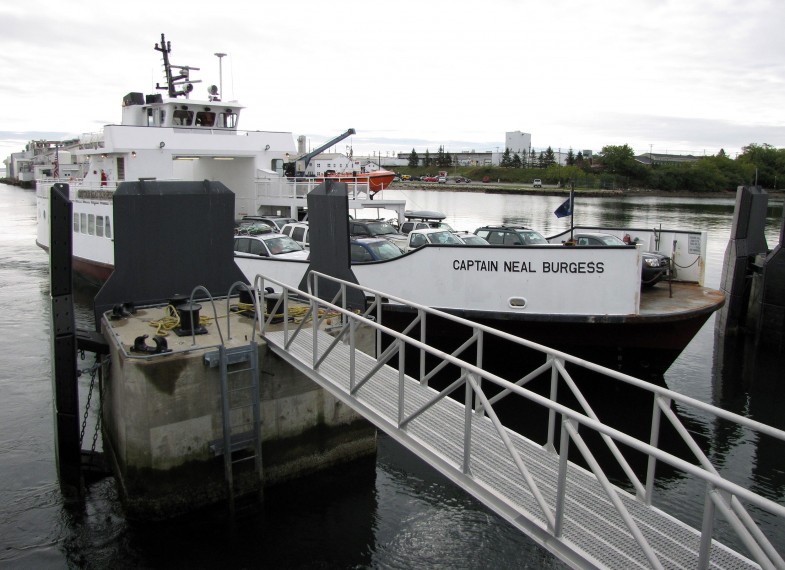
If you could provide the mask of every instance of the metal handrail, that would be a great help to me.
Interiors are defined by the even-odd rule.
[[[521,338],[366,287],[361,286],[316,272],[310,272],[307,279],[309,293],[302,292],[271,279],[266,280],[281,287],[284,301],[293,293],[308,302],[314,315],[320,306],[340,314],[344,329],[340,334],[348,334],[353,355],[357,327],[362,326],[374,328],[378,337],[383,333],[393,339],[390,346],[381,356],[377,369],[398,354],[400,377],[397,426],[402,427],[442,398],[464,384],[469,385],[479,403],[477,408],[491,417],[501,439],[507,434],[492,409],[494,401],[485,396],[479,380],[487,380],[501,388],[508,395],[516,394],[548,409],[550,415],[559,414],[566,427],[562,431],[560,455],[566,453],[566,437],[575,442],[589,465],[595,461],[577,433],[580,426],[600,434],[635,485],[638,500],[650,506],[653,491],[654,467],[658,460],[704,481],[707,485],[706,510],[713,517],[715,503],[721,503],[720,512],[734,513],[730,524],[753,554],[763,566],[784,567],[782,559],[757,528],[749,529],[752,520],[741,505],[740,499],[780,517],[785,517],[785,507],[724,478],[710,464],[704,455],[696,453],[700,466],[657,448],[660,412],[664,412],[671,422],[681,423],[664,402],[675,401],[785,442],[785,432],[694,399]],[[655,400],[652,410],[652,435],[649,442],[644,442],[602,423],[589,408],[581,413],[519,385],[533,377],[531,373],[515,383],[484,370],[479,366],[429,346],[423,341],[385,327],[382,322],[381,298],[389,302],[407,305],[416,311],[421,323],[428,314],[471,328],[480,341],[483,336],[491,335],[543,353],[549,361],[535,370],[544,373],[550,368],[553,379],[560,377],[577,390],[563,365],[567,362],[650,392]],[[461,369],[461,376],[436,397],[408,416],[404,415],[405,394],[403,380],[403,347],[408,344],[418,349],[421,355],[430,354]],[[546,504],[514,448],[505,442],[513,460],[543,512],[547,526],[558,536],[561,526],[563,497],[558,497],[554,511]],[[649,457],[645,487],[639,482],[616,446],[618,442]],[[347,288],[356,288],[375,299],[371,307],[362,315],[346,309]],[[340,290],[333,301],[341,299],[341,306],[319,299],[319,280],[327,280],[339,284]],[[701,549],[702,565],[707,563],[713,525],[704,521]],[[333,342],[320,353],[316,333],[313,337],[313,362],[315,370],[337,343]],[[683,425],[677,432],[693,450],[700,451]],[[657,567],[656,558],[647,543],[638,540],[650,562]],[[622,502],[610,497],[624,520],[630,516]],[[350,384],[355,392],[369,376],[357,383],[352,361]],[[552,451],[554,422],[549,421],[548,442]],[[297,332],[290,336],[285,325],[285,344],[289,344]],[[374,305],[376,309],[376,319],[367,318]],[[468,442],[470,427],[468,420],[464,439]],[[314,333],[318,327],[318,319],[313,319]],[[261,335],[267,324],[260,320]],[[422,374],[420,380],[427,382],[428,374]],[[478,363],[481,364],[481,350],[478,350]],[[467,404],[471,403],[467,388]],[[265,282],[257,277],[256,284]],[[594,474],[601,480],[606,476]],[[631,527],[634,536],[639,534]]]

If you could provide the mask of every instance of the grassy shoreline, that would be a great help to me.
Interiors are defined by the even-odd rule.
[[[525,195],[560,196],[568,197],[570,189],[566,187],[553,187],[533,188],[524,184],[506,183],[449,183],[445,184],[425,183],[407,181],[403,182],[396,181],[391,184],[390,189],[397,190],[413,189],[422,190],[466,192]],[[696,198],[720,198],[735,199],[737,191],[707,192],[673,191],[675,192],[647,189],[621,189],[603,190],[575,187],[576,196],[595,197],[634,197],[643,196],[647,197]],[[764,190],[771,197],[785,199],[785,190]]]

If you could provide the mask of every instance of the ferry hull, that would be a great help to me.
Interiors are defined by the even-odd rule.
[[[687,315],[677,320],[662,320],[654,318],[625,320],[612,322],[590,319],[537,320],[516,318],[512,319],[502,314],[497,315],[448,310],[447,312],[510,334],[621,372],[646,380],[659,381],[712,314],[705,312]],[[469,332],[444,319],[429,317],[428,324],[427,343],[447,352],[453,351],[469,338]],[[504,367],[511,358],[523,361],[531,360],[533,367],[543,363],[540,354],[534,362],[535,353],[524,354],[518,346],[513,353],[504,341],[485,339],[486,366],[492,370],[496,361]],[[394,330],[403,331],[416,315],[397,305],[391,305],[384,308],[383,323]]]
[[[674,284],[675,293],[683,299],[688,296],[697,299],[692,307],[686,300],[682,311],[658,312],[672,300],[667,284],[660,284],[647,293],[646,305],[648,314],[611,316],[605,315],[546,315],[442,309],[446,312],[583,359],[636,377],[657,382],[683,351],[714,312],[724,304],[725,298],[722,292],[690,284]],[[469,338],[469,332],[443,319],[429,317],[427,325],[427,341],[446,351],[452,351]],[[530,355],[513,352],[502,340],[485,338],[485,353],[492,370],[494,361],[504,365],[511,358],[526,360]],[[384,306],[383,323],[395,330],[403,331],[416,315],[402,306],[390,304]]]

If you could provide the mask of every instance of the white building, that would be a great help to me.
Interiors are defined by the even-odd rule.
[[[525,152],[527,156],[531,149],[531,133],[524,133],[520,131],[505,132],[505,149],[509,149],[513,153],[517,154],[521,157]]]

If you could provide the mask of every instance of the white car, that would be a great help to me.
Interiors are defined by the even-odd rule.
[[[427,244],[444,245],[459,245],[463,243],[460,238],[456,237],[452,232],[440,229],[430,228],[428,229],[421,229],[413,230],[409,233],[407,246],[404,251],[412,251]]]
[[[290,259],[307,260],[309,256],[309,252],[305,250],[296,242],[286,235],[274,233],[252,236],[236,236],[234,239],[234,251],[236,256],[247,257],[266,257],[282,259]]]
[[[297,222],[285,224],[281,230],[281,233],[290,237],[306,250],[310,250],[309,243],[309,227],[307,222]]]
[[[541,179],[534,179],[533,182],[533,187],[536,188],[540,188],[542,187],[542,183]]]

